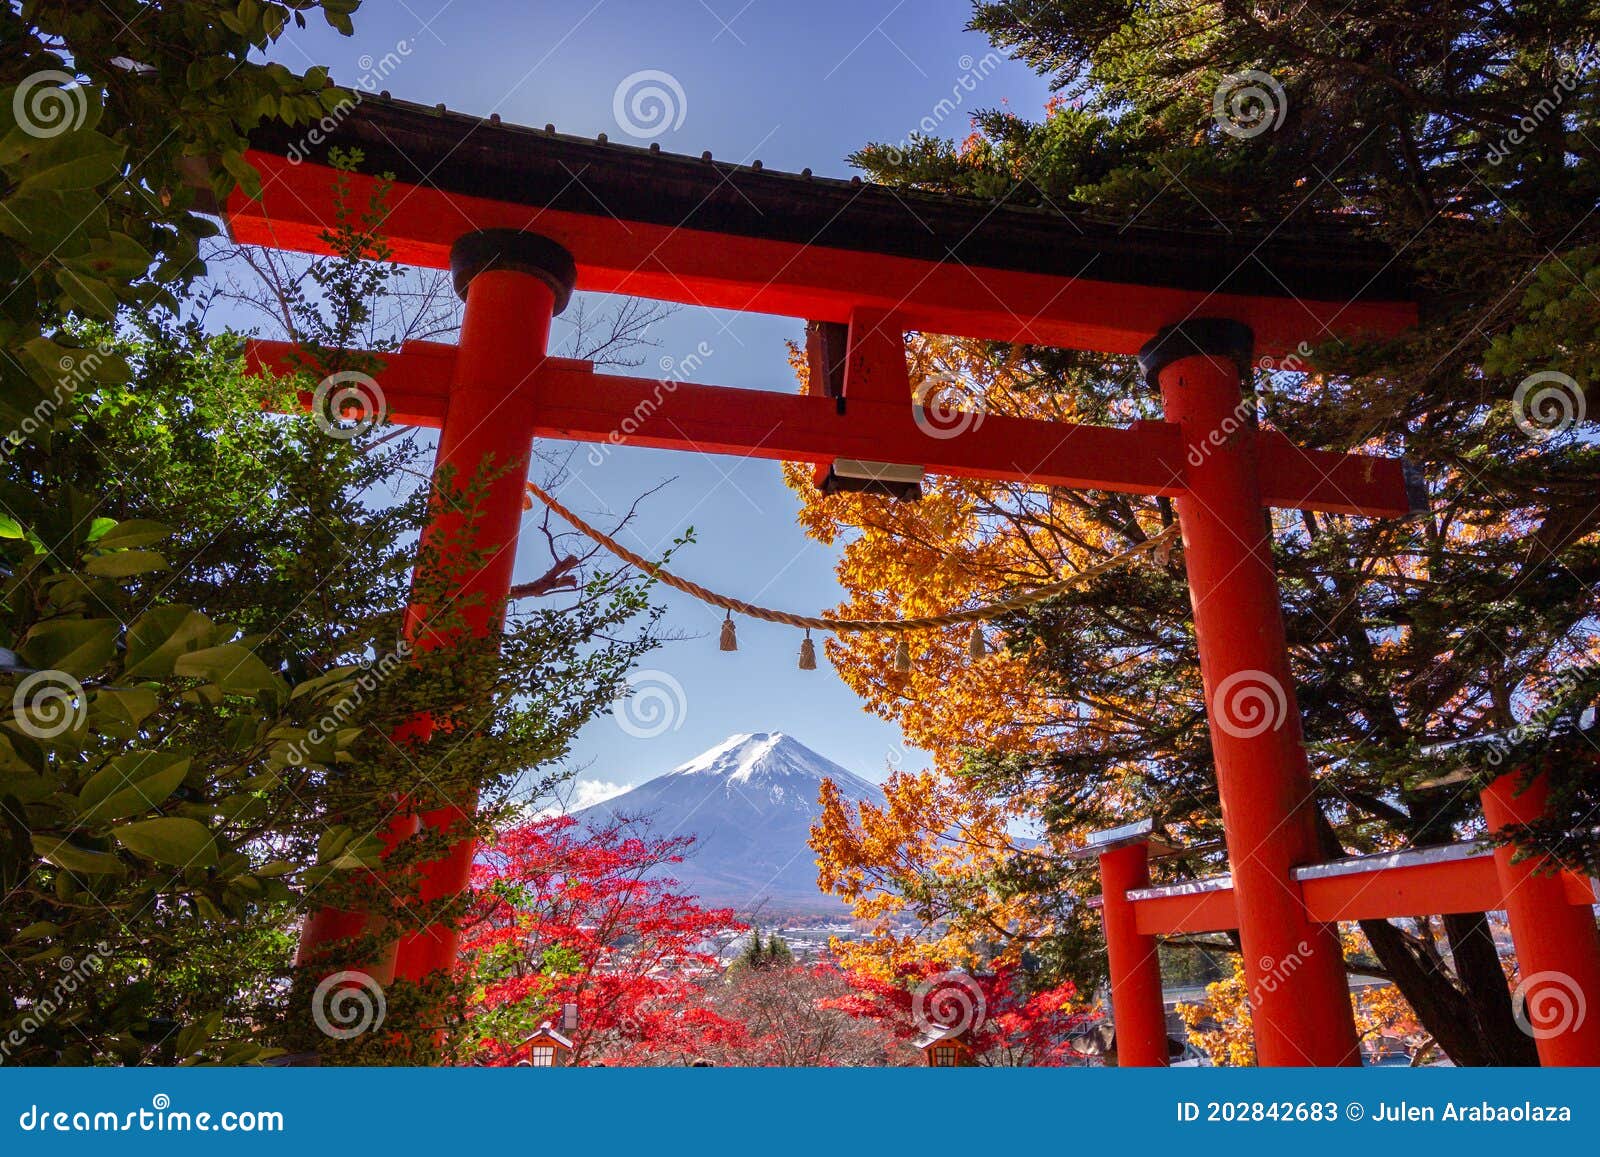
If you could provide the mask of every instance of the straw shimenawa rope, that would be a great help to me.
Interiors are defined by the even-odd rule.
[[[1099,564],[1055,582],[975,607],[933,616],[886,620],[848,619],[801,615],[756,605],[718,593],[666,571],[581,519],[535,483],[527,482],[527,490],[576,529],[622,559],[666,585],[714,606],[755,619],[806,629],[834,632],[908,632],[981,622],[1044,601],[1132,561],[1141,555],[1167,547],[1179,531],[1176,525],[1170,526],[1155,536]]]

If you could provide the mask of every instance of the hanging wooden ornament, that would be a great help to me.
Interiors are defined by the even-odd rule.
[[[798,663],[798,668],[802,670],[815,670],[817,666],[815,647],[808,630],[803,638],[800,649]]]
[[[895,671],[908,674],[912,669],[912,659],[908,641],[902,636],[898,642],[894,655],[893,663]]]
[[[978,659],[985,657],[989,651],[984,635],[981,623],[973,622],[969,636],[968,646],[969,658]]]
[[[737,651],[738,649],[735,625],[729,612],[722,626],[719,646],[721,651],[728,652]]]

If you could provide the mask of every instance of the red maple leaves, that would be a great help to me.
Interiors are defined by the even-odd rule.
[[[573,1041],[569,1064],[642,1065],[869,1065],[921,1063],[917,1046],[932,1032],[958,1025],[978,1064],[1049,1065],[1070,1062],[1069,1033],[1082,1022],[1071,984],[1029,994],[1014,968],[990,972],[940,971],[930,964],[903,970],[891,979],[841,971],[831,960],[796,963],[786,953],[763,964],[722,959],[745,928],[728,909],[706,909],[680,890],[670,871],[692,849],[692,836],[653,836],[642,821],[618,819],[596,829],[558,816],[510,829],[480,855],[474,871],[474,911],[464,937],[462,968],[474,987],[467,1023],[479,1064],[511,1065],[526,1056],[525,1042],[547,1020]],[[560,1010],[576,1005],[576,1027],[563,1029]]]
[[[545,1020],[557,1021],[563,1004],[578,1005],[571,1063],[638,1063],[641,1053],[691,1059],[703,1043],[738,1033],[738,1027],[697,1003],[701,977],[717,972],[717,946],[742,928],[729,909],[705,909],[679,891],[669,872],[692,844],[692,837],[652,837],[637,823],[618,820],[600,828],[583,827],[569,817],[551,817],[507,831],[481,855],[473,875],[477,909],[464,943],[464,964],[478,979],[471,1024],[482,1041],[481,1061],[488,1064],[514,1064],[520,1044]]]

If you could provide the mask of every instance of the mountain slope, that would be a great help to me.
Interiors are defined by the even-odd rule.
[[[807,843],[810,826],[819,814],[818,792],[823,778],[833,779],[845,801],[883,803],[880,789],[780,732],[735,735],[686,763],[613,798],[573,814],[584,823],[605,823],[616,817],[647,817],[654,835],[695,835],[697,842],[690,859],[673,870],[687,892],[698,895],[705,904],[734,907],[743,912],[838,915],[844,905],[817,890],[815,858]]]

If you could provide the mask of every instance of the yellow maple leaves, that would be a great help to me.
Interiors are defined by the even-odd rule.
[[[970,963],[980,951],[1015,959],[1026,939],[1051,931],[1032,904],[1003,897],[994,878],[1015,856],[1035,854],[1013,832],[1040,804],[1021,791],[999,801],[983,798],[957,774],[968,751],[1041,754],[1079,743],[1074,729],[1061,727],[1062,706],[1024,654],[1010,652],[990,627],[990,653],[976,660],[969,655],[969,627],[911,635],[912,670],[895,670],[896,637],[859,634],[826,641],[826,654],[841,677],[874,713],[897,722],[910,743],[932,754],[933,773],[894,776],[886,787],[887,807],[848,809],[834,793],[823,795],[824,813],[813,833],[822,886],[842,896],[874,931],[874,939],[839,947],[851,964],[889,974],[905,960],[935,960],[955,966]],[[803,499],[798,521],[812,538],[843,546],[838,578],[850,597],[832,612],[846,618],[901,618],[942,613],[1049,583],[1127,546],[1083,514],[1082,496],[1022,484],[948,477],[927,480],[923,501],[903,504],[854,494],[824,495],[813,486],[810,467],[789,466],[785,478]],[[1083,417],[1066,396],[1029,389],[982,344],[923,335],[909,349],[913,383],[938,374],[965,393],[964,410],[1072,421]],[[808,370],[801,351],[791,350],[791,361],[804,386]]]
[[[821,797],[823,812],[810,837],[819,865],[819,884],[850,903],[856,919],[869,925],[872,938],[835,944],[844,965],[889,979],[918,961],[965,968],[979,962],[975,943],[995,938],[1022,917],[995,894],[987,880],[990,874],[1020,850],[1008,830],[1005,814],[997,807],[951,785],[935,773],[895,773],[884,786],[886,805],[846,804],[830,781],[824,784]],[[1001,952],[999,963],[1014,962],[1015,950]]]
[[[1252,1066],[1256,1064],[1243,956],[1235,956],[1231,976],[1207,985],[1205,1001],[1176,1005],[1191,1039],[1219,1066]],[[1426,1056],[1431,1040],[1395,984],[1363,984],[1350,991],[1359,1040],[1369,1055],[1389,1053]],[[1347,928],[1340,933],[1346,959],[1371,958],[1371,949],[1358,931]]]

